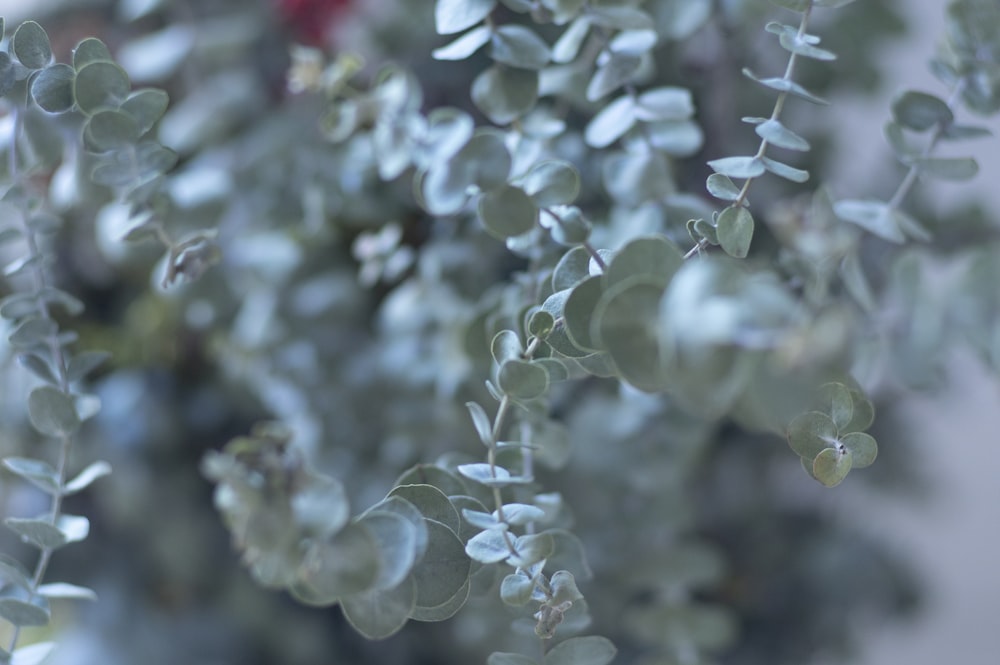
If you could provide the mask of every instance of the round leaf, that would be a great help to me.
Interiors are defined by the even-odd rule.
[[[70,66],[63,64],[56,64],[43,70],[32,80],[31,93],[33,98],[40,108],[50,113],[60,113],[70,110],[74,104],[73,89],[73,84],[75,77],[75,70]]]
[[[491,42],[491,56],[498,62],[517,68],[535,70],[543,68],[550,61],[550,53],[548,45],[536,34],[528,28],[517,24],[508,24],[500,27],[494,32]]]
[[[533,229],[538,219],[538,208],[525,191],[515,186],[507,185],[498,189],[484,193],[480,198],[478,204],[479,216],[488,232],[500,239],[505,239],[525,233]]]
[[[117,108],[128,96],[130,89],[129,79],[125,71],[115,63],[103,61],[97,61],[87,64],[78,70],[74,83],[74,95],[78,106],[85,114],[91,114],[103,108]]]
[[[413,569],[412,576],[416,585],[416,606],[426,608],[432,608],[442,606],[466,589],[466,596],[471,565],[471,561],[465,552],[463,543],[452,529],[434,520],[428,519],[426,525],[429,536],[427,551]]]
[[[73,54],[73,68],[78,71],[84,66],[93,62],[114,62],[111,54],[106,45],[99,39],[91,37],[83,40],[75,47]]]
[[[471,27],[484,20],[494,8],[497,0],[437,0],[435,8],[435,26],[438,33],[443,35],[456,33]]]
[[[438,488],[428,484],[415,484],[395,487],[388,496],[402,498],[412,505],[423,517],[443,524],[457,534],[461,524],[458,512],[445,494]]]
[[[338,598],[358,593],[373,586],[378,575],[378,553],[376,541],[368,530],[356,524],[349,524],[328,541],[314,543],[308,548],[298,573],[299,578],[317,598],[334,603]]]
[[[571,204],[576,198],[580,189],[580,177],[575,167],[568,163],[556,160],[548,160],[537,163],[527,174],[522,185],[524,190],[535,202],[540,207]]]
[[[850,453],[852,458],[852,468],[863,468],[869,466],[875,461],[877,454],[877,445],[875,439],[866,433],[860,432],[855,432],[844,435],[841,439],[841,442]]]
[[[736,258],[743,258],[747,256],[752,240],[754,229],[754,221],[752,216],[746,208],[741,206],[729,206],[718,216],[716,232],[718,240],[723,250],[728,254]]]
[[[41,69],[47,66],[53,57],[49,39],[44,29],[36,21],[26,21],[19,26],[15,32],[11,44],[11,49],[13,53],[24,66],[30,69]]]
[[[837,428],[830,416],[822,412],[812,411],[797,416],[789,425],[787,429],[787,438],[792,449],[801,457],[808,460],[814,460],[822,451],[836,444],[837,438]]]
[[[584,136],[587,144],[595,148],[603,148],[609,146],[632,128],[636,121],[635,110],[635,103],[632,97],[628,95],[623,95],[610,103],[591,119],[585,130]]]
[[[944,100],[930,94],[914,91],[907,91],[894,100],[891,108],[894,119],[901,125],[916,131],[925,131],[932,128],[937,124],[946,125],[954,121],[954,114]]]
[[[131,115],[115,110],[102,110],[94,114],[87,123],[84,130],[85,145],[91,152],[107,152],[124,148],[135,144],[140,135],[138,122]]]
[[[503,392],[518,400],[530,400],[544,395],[548,388],[548,372],[542,367],[530,362],[518,360],[507,360],[500,367],[497,379],[498,386]]]
[[[28,404],[29,416],[32,423],[37,430],[44,435],[56,437],[70,436],[76,432],[80,425],[80,421],[76,410],[75,403],[72,397],[55,388],[48,386],[43,386],[33,390],[29,396]]]
[[[366,638],[376,640],[385,639],[398,631],[404,626],[415,606],[416,594],[416,584],[412,578],[407,578],[395,589],[367,591],[344,598],[341,602],[342,611],[350,624]]]
[[[357,523],[369,531],[375,540],[379,561],[379,573],[374,583],[374,588],[378,590],[386,590],[394,588],[406,578],[416,560],[417,546],[417,537],[416,528],[405,518],[399,514],[375,510],[365,514]]]
[[[565,322],[565,328],[571,342],[580,349],[593,351],[601,349],[598,343],[593,337],[591,323],[592,317],[603,290],[601,276],[595,276],[583,281],[573,288],[566,299],[563,314]]]
[[[471,89],[471,97],[477,108],[493,122],[498,125],[505,125],[522,116],[534,107],[539,95],[539,78],[538,71],[495,65],[480,73],[473,82]]]
[[[841,483],[852,467],[852,454],[848,449],[840,450],[836,448],[826,448],[818,454],[813,462],[812,469],[814,477],[827,487],[833,487]]]
[[[658,313],[665,286],[658,281],[641,276],[621,282],[610,288],[603,294],[592,319],[592,337],[607,350],[623,378],[639,389],[651,392],[665,389],[666,377],[660,354],[659,340]]]

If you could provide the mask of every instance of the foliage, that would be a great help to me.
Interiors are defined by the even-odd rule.
[[[0,615],[16,628],[0,661],[41,663],[53,642],[19,646],[22,627],[49,623],[49,598],[95,598],[87,587],[45,581],[53,551],[88,536],[89,520],[63,511],[63,500],[111,470],[97,461],[72,475],[71,450],[86,442],[134,473],[89,508],[151,535],[140,551],[170,571],[181,596],[225,599],[230,627],[269,624],[249,649],[281,662],[488,662],[492,664],[601,665],[607,663],[798,662],[816,652],[851,649],[850,613],[869,606],[886,613],[903,609],[913,596],[905,568],[817,507],[796,505],[769,485],[787,482],[785,439],[809,477],[830,488],[876,460],[872,371],[889,361],[903,380],[924,385],[952,322],[990,363],[999,364],[993,248],[963,247],[963,296],[942,304],[920,288],[924,264],[912,243],[935,238],[905,200],[922,177],[964,181],[978,172],[973,159],[937,156],[940,143],[989,135],[956,119],[961,108],[985,116],[999,109],[1000,14],[988,0],[951,1],[943,46],[931,67],[948,92],[905,91],[893,103],[885,138],[907,172],[890,198],[838,198],[811,179],[827,165],[811,149],[824,139],[794,128],[796,104],[836,107],[836,90],[813,89],[802,65],[827,66],[838,58],[813,31],[822,12],[865,12],[847,0],[705,1],[449,0],[421,3],[384,0],[377,9],[283,3],[293,30],[307,14],[345,22],[329,51],[293,46],[285,95],[272,74],[285,56],[263,9],[240,4],[170,25],[168,3],[120,3],[128,20],[160,16],[168,27],[112,50],[96,37],[78,42],[67,63],[58,63],[47,31],[31,20],[15,28],[0,59],[0,88],[10,123],[1,224],[11,261],[0,312],[10,324],[9,345],[34,382],[20,409],[39,437],[59,442],[54,464],[32,448],[4,458],[4,467],[52,497],[42,518],[7,517],[11,531],[39,551],[33,573],[12,557],[3,558]],[[742,69],[745,81],[700,87],[681,64],[703,34],[727,42],[709,65],[720,78]],[[288,593],[304,610],[244,585],[220,539],[199,472],[213,485],[213,502],[254,583]],[[765,621],[765,595],[802,581],[794,606],[833,608],[820,620],[803,611]],[[88,380],[110,354],[70,350],[78,337],[65,328],[67,316],[87,323],[85,342],[115,349],[108,374]],[[759,19],[773,40],[766,56],[728,34]],[[789,566],[773,565],[756,527],[790,545]],[[95,660],[124,660],[149,648],[124,636]],[[149,238],[165,248],[161,267],[150,272]],[[384,652],[348,636],[341,619],[364,638],[387,641]],[[198,648],[235,648],[220,630]],[[886,280],[871,262],[872,247],[892,272]],[[109,538],[107,567],[127,549]],[[300,37],[315,44],[325,33],[314,24]],[[421,636],[447,634],[444,653]],[[132,87],[135,77],[166,86],[162,89]]]

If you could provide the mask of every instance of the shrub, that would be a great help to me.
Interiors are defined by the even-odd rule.
[[[857,614],[905,612],[917,598],[906,564],[812,498],[876,461],[875,406],[887,378],[926,388],[939,378],[941,349],[962,337],[990,363],[997,364],[994,232],[986,222],[957,224],[920,213],[923,179],[965,180],[977,175],[976,161],[939,152],[944,143],[989,135],[957,114],[991,115],[1000,108],[1000,11],[988,0],[950,2],[942,45],[931,65],[942,90],[902,92],[893,102],[884,134],[902,169],[894,187],[835,196],[827,142],[841,90],[874,84],[873,49],[898,29],[899,18],[886,2],[841,0],[706,1],[638,0],[383,0],[362,6],[345,2],[217,3],[176,18],[169,3],[122,2],[117,11],[130,28],[85,39],[57,59],[71,16],[14,27],[0,59],[0,86],[8,127],[0,214],[7,265],[0,314],[9,324],[9,381],[4,466],[12,554],[0,560],[0,615],[13,626],[3,660],[23,665],[47,658],[56,638],[21,629],[49,625],[52,599],[97,599],[90,587],[49,580],[86,578],[103,596],[64,637],[66,662],[223,657],[234,662],[488,662],[492,665],[727,662],[793,663],[819,653],[850,654]],[[929,259],[947,250],[963,280],[947,299],[925,289]],[[882,480],[908,472],[894,445]],[[110,479],[71,499],[115,467]],[[114,640],[95,639],[113,621]]]

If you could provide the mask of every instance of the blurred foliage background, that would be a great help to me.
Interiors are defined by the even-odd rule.
[[[96,604],[59,604],[50,630],[60,634],[54,665],[395,663],[401,665],[484,662],[485,653],[501,647],[507,619],[474,600],[457,618],[441,624],[411,624],[386,642],[368,643],[347,626],[338,610],[313,610],[255,585],[239,562],[198,467],[203,456],[262,419],[282,419],[317,468],[343,481],[359,509],[381,499],[403,469],[448,453],[479,454],[463,402],[479,396],[488,373],[474,321],[506,294],[501,286],[523,263],[475,228],[431,220],[413,204],[408,182],[383,183],[366,168],[371,158],[322,140],[323,100],[287,92],[286,77],[293,42],[361,55],[369,68],[391,59],[413,70],[424,86],[426,107],[448,104],[471,109],[467,85],[483,63],[435,64],[428,53],[443,42],[434,34],[432,0],[65,0],[10,7],[7,25],[29,16],[45,25],[60,60],[86,35],[104,39],[138,85],[163,86],[172,100],[158,137],[182,156],[169,185],[172,229],[218,228],[223,260],[198,282],[163,290],[155,249],[119,244],[124,215],[102,190],[76,178],[73,154],[51,177],[52,199],[69,215],[58,239],[58,280],[87,303],[79,346],[114,351],[92,387],[105,405],[75,452],[79,459],[107,458],[116,472],[67,506],[92,520],[91,538],[53,560],[53,576],[94,587],[101,598]],[[553,400],[574,452],[568,468],[541,480],[566,496],[595,573],[585,589],[597,631],[615,639],[622,663],[640,662],[654,634],[627,618],[653,591],[650,580],[678,577],[697,582],[696,598],[735,609],[736,638],[716,658],[731,665],[793,665],[819,658],[848,659],[857,647],[858,625],[908,615],[919,605],[919,584],[898,551],[834,511],[782,441],[725,424],[700,422],[657,399],[593,378],[574,383]],[[773,65],[761,28],[777,9],[762,0],[712,2],[713,15],[658,52],[658,66],[667,81],[693,89],[706,142],[701,152],[678,164],[676,178],[683,191],[701,192],[707,155],[739,153],[754,137],[734,120],[767,104],[738,70]],[[904,14],[888,0],[866,0],[837,12],[817,30],[842,58],[833,66],[804,70],[803,83],[828,96],[869,93],[879,84],[877,46],[905,34]],[[913,491],[920,480],[888,418],[877,424],[883,455],[872,469],[851,479],[886,492]],[[5,455],[32,445],[24,417],[25,374],[5,370],[0,397],[0,429]],[[5,515],[43,511],[40,495],[4,476],[0,490]],[[811,169],[823,174],[833,158],[827,127],[799,113],[814,147]],[[787,193],[784,181],[767,179],[753,197],[772,201]],[[26,554],[12,536],[3,534],[0,551]],[[880,244],[868,252],[877,266]]]

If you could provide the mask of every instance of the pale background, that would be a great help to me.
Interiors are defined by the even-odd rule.
[[[912,559],[927,588],[926,610],[911,624],[864,627],[869,636],[865,654],[855,665],[997,665],[1000,661],[1000,455],[997,433],[1000,429],[1000,382],[968,357],[956,357],[951,367],[949,388],[942,394],[912,397],[906,406],[916,435],[911,444],[922,449],[922,461],[934,483],[929,496],[920,500],[908,499],[866,501],[849,481],[826,499],[856,520],[860,506],[867,526]],[[882,52],[889,86],[871,100],[846,104],[839,98],[837,116],[843,119],[844,145],[885,145],[880,133],[892,95],[907,87],[941,94],[941,88],[926,69],[926,62],[933,54],[947,0],[898,0],[909,14],[911,32],[905,43],[892,44]],[[938,200],[945,205],[971,195],[985,199],[994,210],[1000,210],[1000,138],[965,144],[980,162],[981,174],[970,184],[942,186]],[[853,190],[864,190],[864,183],[887,163],[880,159],[865,159],[839,171],[840,179],[830,184],[838,196],[850,196]],[[0,13],[14,23],[42,5],[56,4],[51,0],[0,0]],[[1000,137],[1000,120],[985,123]]]

